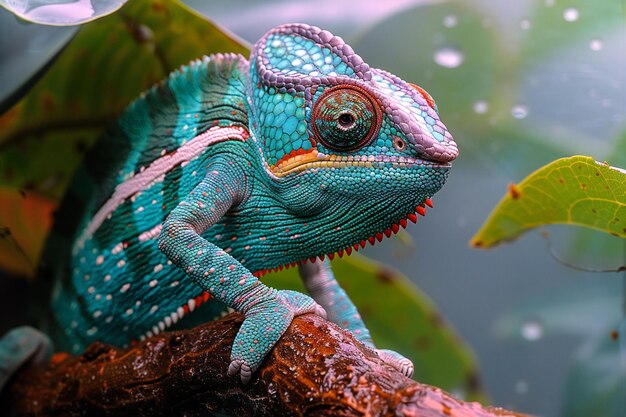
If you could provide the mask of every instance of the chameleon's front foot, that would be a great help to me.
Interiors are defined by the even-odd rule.
[[[392,350],[384,349],[375,349],[378,355],[383,361],[392,366],[400,372],[405,376],[409,378],[413,377],[414,370],[414,366],[411,360],[406,358],[400,354]]]
[[[238,374],[244,384],[250,381],[252,375],[260,366],[264,358],[286,330],[295,316],[309,313],[313,313],[326,318],[326,311],[311,298],[296,291],[282,290],[275,292],[276,296],[258,302],[248,308],[245,312],[245,319],[234,341],[228,373],[231,376]]]

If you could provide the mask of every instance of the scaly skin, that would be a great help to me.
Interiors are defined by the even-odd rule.
[[[233,346],[229,371],[247,381],[296,315],[310,312],[323,315],[354,332],[361,341],[373,347],[373,343],[353,304],[334,280],[329,265],[321,262],[325,255],[346,252],[396,231],[424,207],[443,184],[458,149],[437,114],[433,99],[421,89],[381,70],[371,68],[338,37],[302,23],[275,28],[256,43],[249,62],[237,55],[214,55],[182,68],[134,102],[91,152],[67,194],[44,255],[45,273],[57,277],[48,329],[57,347],[79,352],[96,339],[121,346],[169,328],[215,317],[227,307],[243,312],[246,318]],[[257,279],[268,270],[294,264],[303,264],[301,274],[315,301],[300,293],[271,289]],[[393,351],[378,351],[381,357],[410,376],[413,364]]]

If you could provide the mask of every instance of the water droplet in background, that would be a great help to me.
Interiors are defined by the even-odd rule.
[[[443,21],[443,25],[448,28],[450,28],[455,27],[458,23],[458,19],[456,15],[448,15],[444,17]]]
[[[599,39],[594,39],[590,41],[589,46],[592,51],[599,51],[603,48],[603,44],[601,40]]]
[[[458,48],[451,46],[445,46],[436,50],[433,56],[434,62],[443,67],[450,68],[455,68],[461,65],[464,59],[464,55]]]
[[[526,19],[522,19],[520,22],[520,28],[523,30],[527,30],[530,28],[531,24],[530,20]]]
[[[543,328],[541,324],[537,321],[533,320],[530,320],[522,324],[520,331],[521,335],[525,340],[531,341],[537,341],[543,337]]]
[[[528,108],[523,105],[519,104],[512,107],[511,114],[515,119],[523,119],[527,117],[528,115]]]
[[[514,391],[515,389],[516,394],[521,395],[526,394],[528,391],[528,383],[524,380],[520,380],[515,383]]]
[[[475,102],[473,105],[473,109],[475,113],[479,114],[483,114],[487,112],[489,108],[489,106],[487,102],[483,100],[482,100]]]
[[[568,8],[564,10],[563,16],[564,20],[568,22],[573,22],[579,19],[579,13],[577,9],[573,8]]]

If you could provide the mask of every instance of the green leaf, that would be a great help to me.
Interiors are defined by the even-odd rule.
[[[142,92],[180,66],[206,54],[229,51],[247,53],[246,48],[204,18],[177,2],[161,0],[136,0],[127,4],[120,12],[85,26],[62,54],[52,68],[21,102],[0,118],[0,184],[20,188],[32,189],[59,198],[81,157],[105,126],[116,118],[126,106]]]
[[[398,272],[357,254],[351,256],[333,260],[332,265],[336,278],[356,305],[371,333],[377,347],[396,350],[412,360],[415,366],[415,379],[448,390],[462,393],[475,399],[481,396],[478,385],[477,365],[471,352],[460,340],[454,331],[442,318],[425,295],[418,290],[407,278]],[[274,287],[305,291],[296,269],[290,269],[262,278],[265,283]]]
[[[592,158],[583,156],[574,156],[557,160],[537,170],[517,185],[510,185],[508,193],[500,202],[478,232],[471,240],[472,246],[485,248],[493,246],[503,241],[514,239],[529,229],[546,224],[574,224],[601,230],[619,237],[626,237],[626,171],[596,162]]]
[[[44,25],[65,26],[76,25],[92,21],[117,11],[128,0],[23,0],[19,1],[11,0],[0,0],[0,5],[19,17],[27,21]]]
[[[174,69],[204,55],[219,52],[231,52],[247,53],[247,48],[210,22],[176,1],[160,0],[133,0],[117,13],[84,26],[48,72],[18,104],[0,117],[0,187],[24,190],[39,197],[58,201],[84,154],[99,136],[106,125],[112,122],[133,99],[152,85],[165,77]],[[48,213],[23,212],[23,218],[5,218],[0,212],[0,224],[12,229],[15,222],[25,222],[29,217],[47,216]],[[0,267],[9,267],[2,260],[23,257],[13,245],[2,248],[3,256],[0,260]],[[26,237],[33,242],[21,242],[28,246],[39,246],[47,234],[44,229]]]

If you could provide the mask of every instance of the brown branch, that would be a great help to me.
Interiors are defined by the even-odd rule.
[[[19,373],[3,393],[0,409],[21,416],[104,416],[203,416],[220,413],[238,416],[286,415],[307,416],[371,416],[468,417],[523,416],[501,409],[485,408],[477,404],[460,401],[439,389],[410,380],[381,362],[375,354],[355,340],[351,334],[319,317],[312,315],[297,317],[287,332],[272,351],[249,385],[243,386],[236,377],[227,377],[226,372],[232,343],[243,318],[238,314],[232,314],[224,319],[202,325],[190,330],[167,333],[151,338],[128,349],[120,349],[97,343],[92,345],[80,356],[57,354],[50,365],[29,368]]]

